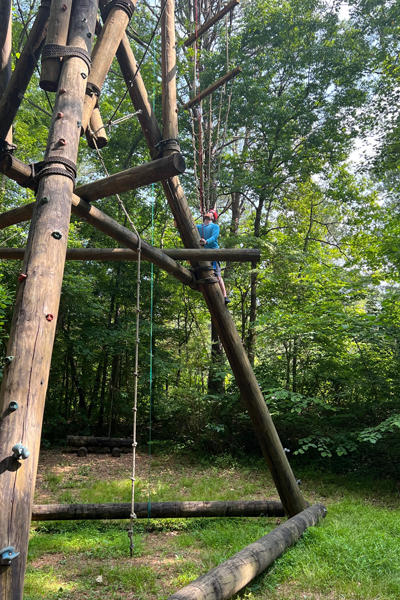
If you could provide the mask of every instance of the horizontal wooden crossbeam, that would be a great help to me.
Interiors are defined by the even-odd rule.
[[[210,95],[229,81],[238,75],[242,72],[242,67],[238,66],[228,73],[219,79],[213,84],[201,92],[195,97],[182,106],[182,110],[187,110],[191,108],[205,98]]]
[[[157,502],[151,503],[150,508],[148,503],[135,503],[135,513],[138,518],[166,518],[221,517],[284,517],[285,513],[281,502],[265,500],[267,501],[210,501]],[[34,505],[32,512],[32,521],[102,519],[130,519],[131,503],[121,503],[119,504],[74,504]]]
[[[238,5],[240,4],[240,0],[231,0],[231,2],[221,9],[219,12],[206,22],[193,34],[184,42],[184,46],[188,47],[192,44],[199,38],[224,16]]]
[[[178,153],[174,153],[173,155],[156,160],[98,180],[75,188],[74,193],[87,201],[94,201],[98,199],[122,193],[158,182],[162,181],[185,172],[185,162],[183,156]]]
[[[260,250],[256,249],[214,249],[207,250],[203,249],[199,250],[179,249],[164,249],[162,251],[165,255],[176,260],[210,260],[237,262],[260,262]],[[137,261],[137,253],[131,250],[123,248],[72,248],[67,250],[66,260],[85,261]],[[0,248],[0,259],[23,260],[25,251],[25,248]],[[0,219],[8,214],[6,212]],[[31,214],[31,208],[27,213]],[[14,210],[8,212],[14,214]],[[26,220],[30,220],[29,215]]]

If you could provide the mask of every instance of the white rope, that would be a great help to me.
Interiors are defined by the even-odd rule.
[[[132,480],[131,497],[130,528],[128,531],[128,536],[130,539],[130,555],[133,556],[133,551],[134,547],[133,540],[133,522],[137,517],[135,511],[135,490],[136,468],[137,427],[137,406],[138,378],[139,340],[140,318],[140,292],[141,248],[141,238],[124,205],[119,195],[115,194],[118,202],[132,228],[138,237],[138,245],[136,251],[138,256],[137,263],[137,292],[136,313],[135,368],[134,377],[135,375],[133,416],[133,441],[132,446],[133,450],[132,457],[132,471],[131,482]],[[105,163],[94,138],[93,137],[94,144],[99,158],[105,171],[107,176],[109,176]]]

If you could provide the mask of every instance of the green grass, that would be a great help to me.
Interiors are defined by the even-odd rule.
[[[151,520],[146,533],[146,521],[134,522],[134,557],[129,558],[128,522],[56,522],[36,523],[32,528],[24,600],[82,599],[141,598],[145,600],[164,600],[177,590],[276,527],[276,519],[186,519]],[[328,516],[317,526],[308,530],[300,541],[283,555],[265,572],[247,586],[237,597],[261,600],[338,600],[342,598],[360,600],[394,600],[400,597],[400,512],[396,485],[390,481],[377,481],[303,471],[303,493],[307,499],[324,501],[328,508]],[[272,496],[273,486],[267,471],[258,464],[244,468],[239,465],[197,466],[183,460],[158,459],[152,478],[152,501],[204,499],[248,499],[259,496],[260,490],[266,490],[265,497]],[[125,477],[116,481],[96,481],[89,468],[79,473],[87,482],[72,490],[79,501],[94,502],[130,501],[130,480]],[[146,500],[148,482],[143,477],[137,482],[138,500]],[[56,496],[64,485],[62,480],[54,483]],[[71,491],[63,490],[61,496]]]

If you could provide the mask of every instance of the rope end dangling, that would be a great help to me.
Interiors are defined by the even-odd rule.
[[[134,546],[133,541],[133,529],[129,529],[127,533],[129,538],[130,538],[130,556],[132,559],[133,555]]]

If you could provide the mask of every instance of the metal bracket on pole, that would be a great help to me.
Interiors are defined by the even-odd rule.
[[[18,551],[16,554],[14,547],[9,546],[1,550],[0,551],[0,565],[10,565],[12,560],[16,558],[20,553]]]

